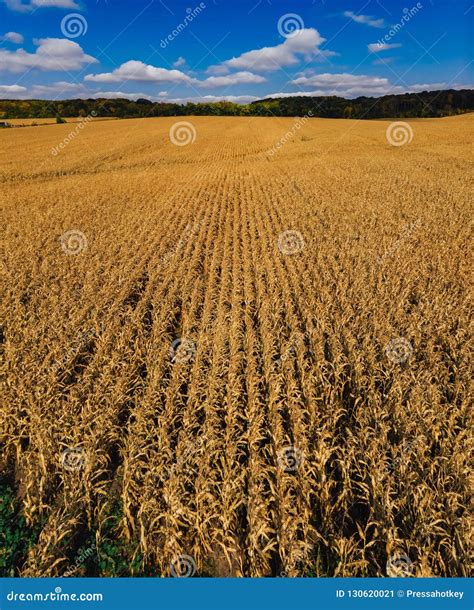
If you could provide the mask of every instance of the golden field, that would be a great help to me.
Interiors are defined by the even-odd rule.
[[[31,126],[49,125],[56,124],[56,117],[51,117],[49,118],[25,118],[9,119],[5,119],[6,122],[15,127],[22,126],[22,127]],[[61,119],[67,123],[77,123],[82,121],[85,119],[78,117],[66,117],[66,118]],[[91,120],[96,121],[110,120],[114,120],[114,117],[91,117]]]
[[[169,575],[184,568],[197,575],[240,576],[468,576],[472,522],[469,511],[470,399],[469,314],[472,148],[472,115],[411,121],[412,139],[399,147],[388,142],[389,121],[212,117],[182,117],[90,123],[72,137],[70,124],[1,131],[0,176],[4,236],[2,322],[4,397],[1,408],[0,476],[9,497],[5,512],[23,515],[25,544],[7,559],[8,573],[26,576],[62,575],[74,565],[74,575]],[[76,561],[80,548],[92,549],[84,561]]]

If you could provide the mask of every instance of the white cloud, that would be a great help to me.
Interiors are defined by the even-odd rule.
[[[316,29],[310,28],[299,30],[297,34],[291,37],[286,38],[283,43],[273,47],[265,47],[261,49],[253,50],[246,52],[239,56],[223,62],[223,65],[231,68],[252,70],[257,71],[272,71],[299,63],[302,55],[307,62],[318,56],[330,56],[336,54],[329,51],[322,51],[319,47],[324,43],[326,39],[322,37]]]
[[[239,84],[261,83],[267,80],[263,77],[247,71],[242,71],[222,76],[213,76],[209,77],[203,81],[198,81],[198,85],[208,88],[234,85]]]
[[[370,16],[359,14],[357,14],[352,11],[345,11],[344,16],[348,17],[355,22],[362,24],[368,25],[372,27],[381,28],[385,27],[384,19],[380,18],[381,19],[376,19]]]
[[[53,96],[55,97],[62,94],[68,94],[68,98],[73,94],[83,93],[87,91],[82,83],[72,83],[63,81],[59,81],[51,85],[34,85],[31,89],[31,95],[43,97],[44,96]]]
[[[374,53],[401,47],[401,44],[397,43],[390,44],[384,43],[380,43],[376,42],[378,43],[372,43],[368,45],[368,50]]]
[[[223,101],[245,104],[260,98],[246,95],[236,96],[229,95],[225,96],[215,96],[211,95],[201,96],[194,96],[175,98],[167,98],[167,93],[163,91],[156,96],[141,92],[135,93],[116,91],[102,91],[90,92],[88,92],[77,97],[84,98],[107,98],[111,99],[122,98],[133,100],[140,98],[147,99],[151,101],[163,103],[172,103],[185,104],[189,102],[198,103],[209,103]]]
[[[198,103],[211,103],[216,102],[227,101],[240,104],[244,104],[263,98],[247,95],[242,95],[234,96],[230,95],[218,96],[209,95],[205,96],[198,96],[190,97],[174,98],[166,100],[161,100],[164,101],[181,104],[185,104],[189,102]]]
[[[14,72],[21,72],[28,69],[35,68],[42,70],[57,71],[71,71],[80,69],[84,64],[97,63],[97,60],[93,57],[84,53],[83,49],[76,43],[70,40],[54,38],[47,38],[33,41],[38,47],[35,53],[28,53],[23,49],[19,49],[14,52],[0,49],[0,70],[4,70]]]
[[[136,93],[117,91],[99,91],[97,92],[88,92],[87,95],[80,95],[79,98],[107,98],[112,99],[123,98],[133,100],[140,98],[147,99],[151,101],[163,103],[170,103],[185,104],[189,102],[196,103],[210,103],[214,102],[227,101],[244,104],[260,98],[246,95],[236,96],[229,95],[227,96],[215,96],[211,95],[201,96],[194,96],[175,98],[167,98],[167,92],[160,92],[157,96],[142,92]]]
[[[0,85],[0,99],[17,99],[18,95],[24,94],[27,90],[27,88],[22,86],[16,85]]]
[[[172,70],[145,64],[141,61],[131,60],[118,67],[113,72],[87,75],[84,80],[89,82],[112,83],[129,81],[163,83],[167,82],[209,88],[242,84],[258,83],[265,82],[265,78],[247,71],[241,71],[224,76],[211,76],[203,80],[196,79],[179,70],[174,69]]]
[[[131,60],[124,63],[112,72],[92,75],[86,75],[85,81],[108,83],[128,81],[151,82],[191,83],[193,79],[184,73],[178,70],[170,70],[145,64],[141,61]]]
[[[174,69],[175,68],[178,68],[186,64],[186,61],[184,57],[180,56],[173,64]]]
[[[286,38],[284,42],[276,46],[253,50],[223,62],[217,66],[212,66],[207,69],[208,78],[201,80],[176,68],[186,64],[182,56],[173,64],[174,70],[155,66],[136,60],[129,60],[111,72],[87,75],[84,81],[100,83],[114,83],[127,81],[165,83],[173,83],[205,88],[221,87],[239,84],[253,84],[265,82],[265,78],[249,70],[253,68],[256,72],[277,70],[282,67],[297,64],[303,58],[307,61],[337,54],[319,48],[326,40],[314,28],[307,28],[299,31],[296,35]],[[231,69],[237,71],[231,74]]]
[[[388,81],[384,92],[379,84],[377,93],[372,93],[366,88],[359,92],[349,92],[356,88],[352,82],[352,88],[331,87],[326,78],[326,86],[310,91],[280,92],[256,96],[252,95],[225,95],[219,96],[211,95],[182,97],[178,98],[167,98],[167,92],[163,91],[159,92],[157,96],[144,92],[102,91],[93,91],[80,84],[63,82],[57,82],[51,85],[35,85],[28,89],[24,86],[14,85],[0,85],[0,99],[66,99],[77,98],[81,99],[94,98],[106,98],[111,99],[122,98],[134,100],[142,98],[157,102],[168,102],[184,104],[188,102],[199,102],[206,103],[224,101],[229,101],[243,104],[266,98],[280,98],[296,96],[311,96],[315,97],[333,95],[349,98],[354,98],[360,95],[372,96],[427,91],[433,91],[447,89],[474,89],[474,84],[447,83],[443,82],[438,83],[416,84],[405,86],[392,86]],[[372,77],[356,77],[361,79]]]
[[[86,89],[82,83],[72,83],[63,81],[59,81],[49,85],[38,84],[32,85],[29,89],[23,86],[13,85],[0,85],[0,95],[3,99],[7,98],[16,99],[63,99],[67,98],[80,97],[80,94],[84,94],[84,97],[89,97],[91,92]]]
[[[265,97],[271,98],[300,96],[319,97],[335,96],[349,99],[353,99],[361,96],[372,97],[378,97],[390,94],[400,94],[404,92],[402,88],[392,87],[385,90],[379,89],[371,91],[368,89],[357,89],[356,87],[345,89],[341,87],[337,88],[327,88],[308,91],[285,92],[281,92],[269,94]]]
[[[207,68],[206,73],[207,74],[219,76],[220,75],[224,75],[229,73],[230,71],[228,67],[223,65],[214,65]]]
[[[361,96],[376,97],[393,94],[414,93],[424,91],[433,91],[447,89],[469,89],[472,85],[465,84],[440,82],[435,83],[404,85],[393,85],[385,78],[352,75],[348,74],[321,74],[321,75],[305,79],[301,78],[291,82],[295,84],[310,84],[319,88],[308,91],[281,92],[268,94],[264,97],[271,98],[301,96],[317,97],[322,96],[337,96],[352,99]]]
[[[24,42],[24,38],[20,33],[14,32],[8,32],[1,36],[0,37],[0,41],[6,41],[11,42],[15,44],[21,44]]]
[[[443,82],[437,82],[439,83],[421,84],[414,84],[409,86],[406,92],[412,92],[433,91],[447,89],[468,89],[472,88],[472,85],[454,85],[449,83]]]
[[[10,9],[14,11],[26,13],[42,7],[51,7],[69,9],[80,9],[80,6],[73,0],[32,0],[24,2],[21,0],[0,0],[0,3],[4,3]]]
[[[387,93],[399,92],[403,91],[401,87],[391,85],[387,78],[359,75],[344,73],[334,74],[327,73],[306,77],[300,77],[291,81],[293,85],[316,87],[319,90],[328,92],[321,95],[340,95],[345,97],[349,96],[368,95],[383,95]]]
[[[382,91],[380,86],[378,92],[372,94],[366,89],[358,93],[351,93],[346,95],[343,88],[325,88],[309,91],[287,92],[274,93],[256,96],[252,95],[212,95],[180,97],[172,97],[168,98],[166,92],[160,92],[157,96],[142,92],[138,93],[133,93],[118,91],[86,91],[76,97],[83,98],[123,98],[135,100],[139,98],[143,98],[157,102],[185,104],[189,102],[198,103],[208,103],[226,101],[242,104],[250,103],[259,99],[298,96],[323,96],[336,95],[340,97],[354,98],[360,95],[377,96],[425,91],[433,91],[443,89],[471,89],[474,85],[441,83],[421,84],[414,84],[406,87],[394,86],[387,82],[386,90]]]

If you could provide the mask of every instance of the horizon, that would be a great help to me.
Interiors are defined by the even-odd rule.
[[[388,95],[473,88],[474,78],[469,37],[474,11],[468,2],[453,2],[449,9],[433,0],[406,5],[398,0],[389,3],[372,0],[366,2],[310,0],[291,2],[272,0],[243,0],[237,8],[216,0],[190,4],[180,0],[172,4],[161,0],[141,0],[133,5],[124,1],[36,0],[0,0],[0,16],[3,26],[0,32],[0,100],[146,99],[153,102],[185,103],[228,101],[243,104],[270,98],[336,96],[351,100],[361,97],[379,98]]]
[[[322,99],[334,97],[339,99],[343,99],[348,102],[352,102],[363,99],[368,99],[379,100],[388,97],[400,97],[406,95],[429,94],[468,91],[473,91],[474,87],[468,87],[464,89],[441,89],[425,90],[416,92],[394,93],[378,96],[367,95],[350,98],[344,98],[341,96],[315,96],[308,94],[289,95],[261,98],[247,102],[231,102],[240,105],[245,105],[272,100],[296,98],[299,97],[303,98],[306,97],[316,99]],[[230,102],[230,100],[220,100],[213,102],[193,102],[189,101],[175,102],[163,100],[154,101],[148,98],[141,98],[131,99],[127,97],[122,98],[116,97],[107,98],[107,97],[80,97],[63,98],[59,99],[35,98],[0,98],[0,102],[17,102],[19,101],[32,102],[36,101],[53,103],[58,102],[73,102],[78,100],[91,101],[98,101],[102,100],[109,101],[123,100],[128,101],[145,101],[153,105],[166,104],[171,104],[183,106],[189,103],[198,104],[216,104],[222,102]]]

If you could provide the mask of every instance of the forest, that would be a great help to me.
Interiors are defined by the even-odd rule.
[[[147,99],[100,99],[42,100],[0,100],[0,119],[19,118],[80,117],[91,115],[101,117],[134,118],[199,115],[206,116],[306,116],[329,118],[374,119],[393,118],[417,118],[440,117],[460,114],[474,110],[474,89],[464,89],[389,95],[378,98],[360,97],[350,100],[335,96],[320,97],[298,96],[283,98],[271,98],[260,100],[247,104],[238,104],[228,101],[222,101],[214,103],[188,103],[184,105],[167,102],[154,102]]]

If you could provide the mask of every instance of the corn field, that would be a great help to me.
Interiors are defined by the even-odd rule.
[[[470,462],[472,451],[470,387],[470,241],[472,229],[472,116],[410,121],[408,142],[393,141],[390,122],[312,119],[189,117],[50,125],[1,132],[0,174],[4,243],[2,259],[2,380],[0,477],[5,520],[22,524],[22,544],[2,561],[4,574],[28,577],[69,575],[82,576],[392,576],[468,576],[472,528]],[[82,562],[76,559],[82,548],[91,549]]]

